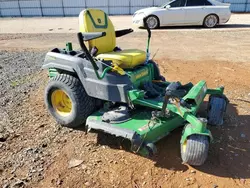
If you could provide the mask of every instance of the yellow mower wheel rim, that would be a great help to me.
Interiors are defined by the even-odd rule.
[[[56,112],[60,115],[65,117],[66,116],[70,115],[70,114],[72,110],[72,102],[70,98],[63,90],[58,89],[54,91],[53,92],[51,98],[52,105]]]
[[[187,141],[185,141],[182,145],[182,150],[184,154],[186,151],[187,145]]]

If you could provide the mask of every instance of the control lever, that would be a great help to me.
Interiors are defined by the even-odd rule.
[[[175,92],[178,88],[179,87],[181,86],[180,82],[173,82],[167,86],[166,90],[163,104],[161,114],[162,112],[163,117],[165,114],[165,113],[167,106],[168,103],[170,98],[174,96],[174,90]]]
[[[87,58],[90,62],[92,65],[96,73],[97,75],[97,72],[96,71],[100,69],[99,68],[96,63],[95,61],[89,52],[87,48],[84,43],[83,36],[84,35],[80,32],[77,34],[79,43],[82,50],[85,54]]]
[[[179,82],[172,82],[166,89],[166,91],[163,104],[161,112],[162,117],[163,116],[165,116],[167,105],[168,103],[170,98],[172,98],[179,104],[176,104],[177,107],[179,112],[181,113],[179,107],[180,106],[190,109],[191,109],[191,105],[187,103],[184,99],[180,98],[177,94],[179,92],[176,92],[177,90],[181,85],[181,83]]]

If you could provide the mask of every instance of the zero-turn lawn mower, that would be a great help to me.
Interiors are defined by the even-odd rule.
[[[65,49],[60,49],[56,48],[47,53],[43,69],[48,69],[50,79],[45,92],[45,102],[48,110],[53,117],[63,126],[74,128],[85,124],[87,132],[92,129],[102,131],[131,141],[131,151],[146,156],[154,155],[156,151],[155,143],[180,126],[184,127],[180,141],[182,162],[192,165],[202,165],[205,161],[208,154],[209,144],[212,140],[212,136],[207,127],[207,123],[213,125],[223,125],[223,116],[228,102],[226,98],[223,94],[224,88],[220,87],[216,89],[208,89],[205,81],[201,81],[195,85],[191,83],[183,85],[179,82],[168,82],[160,73],[158,66],[154,61],[149,59],[149,44],[151,36],[150,28],[148,29],[146,21],[144,23],[148,33],[148,43],[146,52],[138,49],[121,49],[116,46],[116,38],[133,32],[133,29],[128,29],[115,31],[112,22],[103,11],[95,9],[86,9],[81,12],[79,16],[80,31],[78,34],[78,38],[81,50],[72,50],[72,43],[67,43]],[[204,118],[198,117],[196,115],[199,108],[203,102],[206,95],[210,95],[208,106],[208,117]]]

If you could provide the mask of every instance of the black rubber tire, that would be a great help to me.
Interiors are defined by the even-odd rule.
[[[58,75],[50,80],[45,90],[45,103],[48,110],[50,114],[54,117],[57,122],[63,126],[71,128],[75,128],[85,123],[85,122],[87,118],[95,109],[95,99],[87,95],[87,94],[82,84],[79,80],[79,79],[73,76],[65,74],[58,74]],[[69,115],[65,116],[62,116],[56,112],[56,111],[53,107],[51,100],[52,92],[58,89],[63,90],[69,97],[71,100],[72,105],[72,109]]]
[[[224,123],[223,119],[225,114],[228,102],[228,99],[224,96],[212,95],[209,97],[209,101],[207,109],[207,114],[208,124],[211,125],[216,126],[220,126]]]
[[[147,18],[146,22],[147,22],[149,18],[153,17],[156,18],[157,22],[156,26],[152,28],[149,29],[156,29],[160,27],[160,21],[158,17],[154,15],[149,15]]]
[[[208,155],[209,145],[209,139],[207,136],[199,135],[192,135],[188,137],[186,145],[186,150],[184,151],[182,143],[181,146],[181,157],[184,163],[194,166],[199,166],[203,165],[206,160]]]
[[[206,16],[203,21],[203,26],[206,28],[212,28],[216,27],[219,22],[219,17],[215,14],[210,14]],[[206,24],[206,19],[210,16],[215,16],[217,20],[216,24],[212,27],[210,27],[207,25]]]
[[[151,143],[147,143],[145,147],[148,151],[148,157],[152,157],[157,153],[157,149],[155,145],[156,144]]]

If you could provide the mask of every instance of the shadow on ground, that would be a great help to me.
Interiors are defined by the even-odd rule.
[[[227,24],[223,25],[220,25],[215,28],[226,28],[224,29],[229,28],[250,28],[250,24]]]
[[[250,144],[246,134],[250,133],[250,127],[247,127],[248,122],[250,122],[250,115],[238,115],[236,107],[236,104],[229,104],[225,121],[223,126],[217,127],[213,127],[209,126],[209,128],[213,134],[214,140],[210,145],[210,149],[208,158],[205,164],[199,167],[193,167],[200,171],[208,174],[215,175],[220,177],[241,178],[250,178],[250,171],[249,173],[250,166],[249,162],[250,154]],[[188,170],[188,166],[183,164],[181,159],[180,152],[180,144],[179,144],[181,136],[182,128],[178,128],[166,137],[160,141],[156,144],[158,151],[157,155],[152,158],[153,161],[155,161],[155,166],[157,167],[179,171],[184,171]],[[103,133],[98,132],[97,143],[101,145],[107,145],[114,149],[123,149],[129,151],[129,142],[123,139],[119,138]],[[200,114],[204,117],[206,113],[205,110],[201,110]],[[204,103],[202,109],[205,109],[206,103]]]
[[[157,29],[155,29],[156,31],[169,30],[202,30],[211,29],[211,28],[205,28],[202,26],[164,26],[162,27],[161,27]],[[219,25],[214,28],[212,28],[213,29],[232,29],[249,28],[250,30],[250,24],[225,24],[223,25]],[[146,29],[142,28],[140,29],[144,29],[144,30]]]
[[[250,155],[250,144],[249,137],[250,127],[248,126],[250,121],[250,114],[244,115],[239,115],[237,109],[237,104],[229,104],[227,109],[227,113],[225,121],[223,126],[219,127],[209,127],[212,133],[215,141],[211,144],[209,156],[207,162],[202,166],[196,168],[199,170],[206,173],[222,177],[240,178],[245,179],[250,178],[250,165],[249,161]]]

